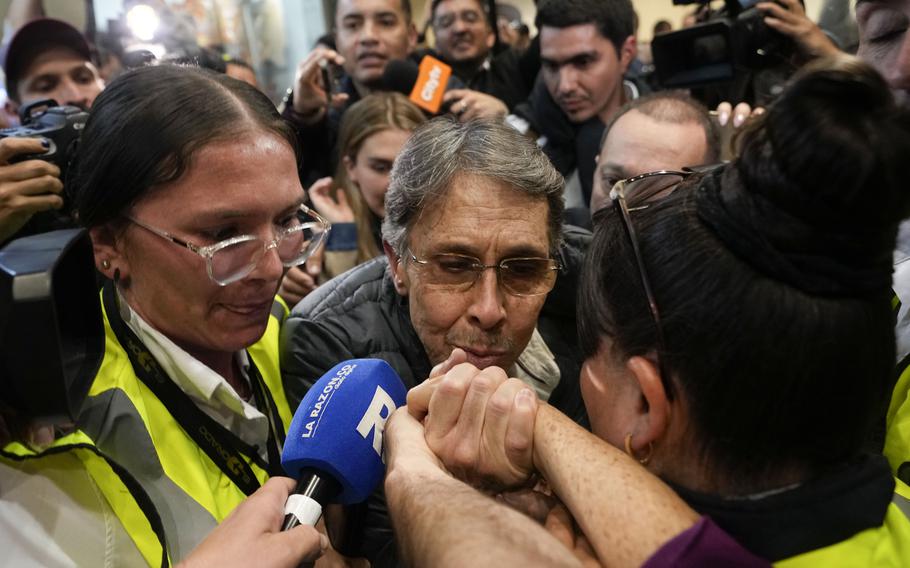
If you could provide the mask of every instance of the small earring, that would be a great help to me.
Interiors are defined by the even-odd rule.
[[[638,460],[642,465],[647,465],[652,457],[653,451],[653,443],[651,442],[648,443],[648,452],[646,456],[642,458],[638,458],[635,454],[631,446],[632,442],[632,434],[629,432],[625,438],[625,450],[628,455],[634,459]]]
[[[111,265],[109,260],[105,259],[101,261],[101,264],[103,269],[109,269]]]
[[[116,268],[113,275],[113,280],[115,284],[119,283],[121,277],[119,268]]]

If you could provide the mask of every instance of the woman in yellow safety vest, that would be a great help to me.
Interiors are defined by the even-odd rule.
[[[54,455],[72,449],[95,483],[149,565],[181,560],[228,514],[272,475],[281,474],[280,453],[292,414],[281,384],[277,346],[279,327],[288,309],[275,295],[287,269],[302,263],[323,243],[330,226],[303,205],[305,195],[298,178],[294,135],[266,96],[253,87],[223,75],[186,67],[158,66],[132,70],[111,83],[96,100],[82,136],[78,159],[66,184],[80,222],[90,230],[97,269],[106,279],[101,292],[106,337],[104,356],[77,421],[77,436],[53,442]],[[17,444],[7,448],[5,464],[36,468],[43,451]],[[147,519],[142,530],[133,531],[128,520],[140,514]]]
[[[891,309],[891,259],[898,223],[910,214],[907,167],[910,162],[910,111],[898,107],[882,77],[854,59],[823,62],[805,71],[743,137],[739,159],[704,173],[656,173],[618,182],[610,193],[614,203],[598,216],[579,299],[580,337],[588,359],[580,381],[595,434],[626,450],[671,484],[694,509],[708,516],[754,553],[781,566],[905,566],[910,558],[910,490],[893,476],[873,439],[880,438],[893,381],[894,339]]]

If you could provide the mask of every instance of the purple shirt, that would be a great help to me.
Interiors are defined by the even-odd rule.
[[[733,566],[740,568],[748,568],[771,567],[769,562],[752,554],[719,527],[708,517],[702,517],[696,524],[669,541],[644,563],[643,568],[684,567],[695,567],[710,566],[714,567]]]

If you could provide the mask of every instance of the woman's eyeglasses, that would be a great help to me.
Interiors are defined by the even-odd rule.
[[[671,396],[671,384],[663,362],[662,354],[666,353],[666,344],[661,323],[660,314],[640,248],[638,236],[631,218],[631,212],[647,208],[650,204],[665,198],[674,192],[683,180],[697,172],[694,171],[675,171],[664,170],[643,174],[619,181],[612,187],[609,196],[622,221],[625,232],[632,247],[641,281],[648,303],[650,312],[655,326],[658,351],[658,365],[667,394]]]
[[[209,277],[218,285],[225,286],[242,279],[253,271],[263,256],[271,249],[275,249],[284,267],[293,267],[304,263],[325,241],[331,229],[330,224],[315,211],[301,205],[290,225],[281,229],[275,237],[268,241],[253,235],[242,235],[233,237],[208,246],[199,246],[177,238],[165,231],[128,216],[129,221],[179,246],[184,247],[205,259]]]

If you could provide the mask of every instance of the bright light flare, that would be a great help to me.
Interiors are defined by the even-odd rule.
[[[130,9],[126,15],[127,25],[137,39],[144,41],[151,41],[154,37],[160,23],[158,15],[151,6],[144,4],[137,4]]]

